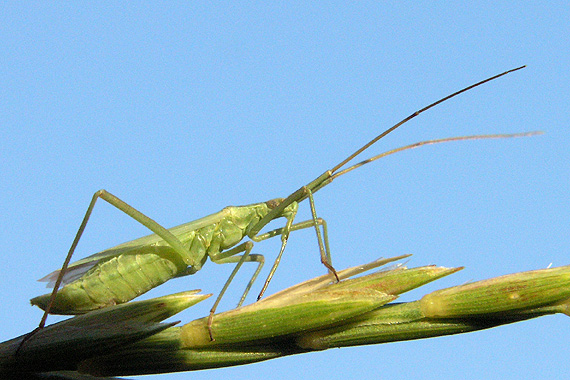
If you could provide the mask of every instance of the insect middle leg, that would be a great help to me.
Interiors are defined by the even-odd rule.
[[[232,281],[244,262],[257,262],[258,264],[257,268],[251,278],[237,306],[240,307],[243,303],[249,291],[260,272],[264,263],[264,256],[259,254],[250,254],[254,244],[250,240],[231,249],[210,255],[210,259],[215,263],[219,264],[232,263],[237,263],[224,285],[210,311],[207,325],[210,338],[212,341],[214,340],[212,330],[213,317],[218,306],[224,294]],[[242,255],[238,255],[238,253],[243,253]]]
[[[210,255],[210,259],[217,264],[233,263],[237,263],[220,292],[210,311],[207,325],[210,338],[213,342],[214,340],[212,329],[213,319],[216,310],[221,300],[227,289],[244,262],[257,262],[258,266],[247,285],[245,290],[241,297],[237,307],[241,306],[245,300],[253,284],[257,278],[263,266],[265,260],[263,255],[259,254],[250,254],[253,247],[253,242],[248,241],[230,249]],[[336,277],[336,273],[332,267],[328,237],[328,232],[326,221],[321,218],[317,218],[294,224],[290,218],[285,227],[279,228],[260,235],[254,236],[252,239],[257,242],[262,241],[280,235],[282,236],[282,246],[269,274],[257,299],[261,298],[268,286],[279,264],[287,242],[289,233],[293,231],[309,228],[316,227],[318,231],[317,235],[320,240],[321,252],[321,261]],[[237,254],[244,252],[241,256]],[[320,227],[323,231],[321,235]]]
[[[278,235],[282,235],[282,243],[280,251],[275,260],[273,265],[257,298],[258,300],[262,297],[274,275],[282,257],[286,245],[288,240],[288,234],[292,231],[315,227],[317,231],[317,238],[319,243],[321,263],[328,269],[330,273],[334,275],[337,281],[339,281],[338,276],[332,264],[328,236],[328,231],[326,221],[318,216],[313,219],[309,220],[273,230],[263,234],[255,236],[252,240],[257,241],[261,241]]]
[[[286,246],[290,231],[305,228],[314,227],[316,232],[322,264],[333,274],[338,282],[339,278],[333,266],[332,267],[326,224],[323,219],[317,217],[315,204],[313,194],[314,192],[332,181],[332,171],[327,171],[307,185],[300,188],[279,203],[271,212],[264,216],[254,228],[253,227],[248,236],[255,241],[260,241],[273,236],[277,233],[267,236],[270,232],[266,234],[259,235],[260,230],[271,221],[278,217],[282,216],[285,209],[290,206],[309,198],[312,220],[293,225],[293,221],[295,217],[296,211],[288,216],[284,216],[288,219],[285,227],[272,231],[277,232],[282,235],[282,243],[280,252],[275,262],[263,288],[258,298],[261,298],[277,267]],[[322,226],[323,232],[322,234],[319,226]]]

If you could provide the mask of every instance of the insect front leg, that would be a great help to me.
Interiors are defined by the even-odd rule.
[[[330,273],[334,274],[337,282],[341,281],[336,271],[332,265],[332,259],[330,253],[328,238],[328,232],[325,221],[322,219],[317,217],[316,210],[314,202],[313,193],[308,187],[307,190],[309,199],[311,212],[313,219],[312,221],[314,225],[316,231],[319,248],[321,256],[321,262],[328,269]],[[319,228],[319,219],[323,229],[323,233],[321,236],[321,232]]]
[[[271,238],[278,235],[288,236],[289,232],[314,227],[318,230],[317,237],[322,240],[319,243],[321,254],[321,262],[328,268],[331,273],[335,275],[336,280],[338,281],[338,277],[332,265],[328,237],[328,230],[326,222],[324,219],[317,217],[314,213],[314,219],[293,224],[289,227],[285,226],[254,237],[252,239],[257,242]],[[279,253],[261,290],[257,300],[261,299],[269,284],[279,264],[287,242],[287,238],[282,239],[282,245]],[[322,228],[322,235],[320,229],[320,228]]]

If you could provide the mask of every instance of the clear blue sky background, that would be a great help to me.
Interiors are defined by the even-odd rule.
[[[0,6],[0,237],[2,241],[2,341],[29,331],[37,325],[42,313],[27,301],[46,290],[35,280],[60,266],[93,192],[105,187],[168,227],[218,211],[226,205],[247,204],[286,195],[331,167],[374,136],[412,112],[456,90],[491,75],[526,63],[527,68],[467,93],[422,115],[373,147],[368,155],[421,140],[459,135],[544,130],[546,135],[524,139],[466,142],[427,147],[386,158],[341,178],[317,195],[318,213],[328,220],[335,267],[342,268],[393,255],[414,253],[408,265],[466,266],[465,270],[402,298],[409,301],[438,288],[519,271],[569,264],[570,92],[570,9],[566,2],[533,3],[477,2],[477,6],[449,3],[416,2],[296,4],[181,2],[100,2],[88,4],[39,2],[13,2]],[[326,351],[227,369],[148,377],[159,379],[258,379],[331,379],[340,377],[386,379],[477,379],[562,378],[570,373],[568,349],[570,318],[553,316],[477,333],[410,342]],[[107,205],[100,205],[78,250],[78,258],[147,233],[143,228]],[[270,287],[270,293],[321,273],[313,231],[294,233],[282,265]],[[215,294],[232,268],[208,263],[198,275],[176,280],[150,293],[152,297],[196,287]],[[179,316],[184,322],[207,314],[211,299]],[[245,271],[222,307],[231,308],[246,279]],[[279,242],[263,242],[254,251],[273,258]]]

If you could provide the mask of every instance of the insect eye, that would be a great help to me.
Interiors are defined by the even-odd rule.
[[[266,205],[271,209],[273,209],[277,207],[284,199],[285,198],[275,198],[277,199],[273,199],[266,202]]]

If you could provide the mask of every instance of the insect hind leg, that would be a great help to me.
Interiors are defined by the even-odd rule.
[[[189,256],[187,250],[176,236],[155,221],[112,194],[103,189],[94,193],[81,224],[78,230],[57,278],[50,300],[39,325],[40,329],[44,327],[49,312],[55,300],[57,292],[67,270],[69,263],[74,252],[84,231],[97,201],[100,198],[115,207],[146,227],[164,240],[182,257]],[[196,270],[200,270],[201,264],[195,260],[190,265]]]

